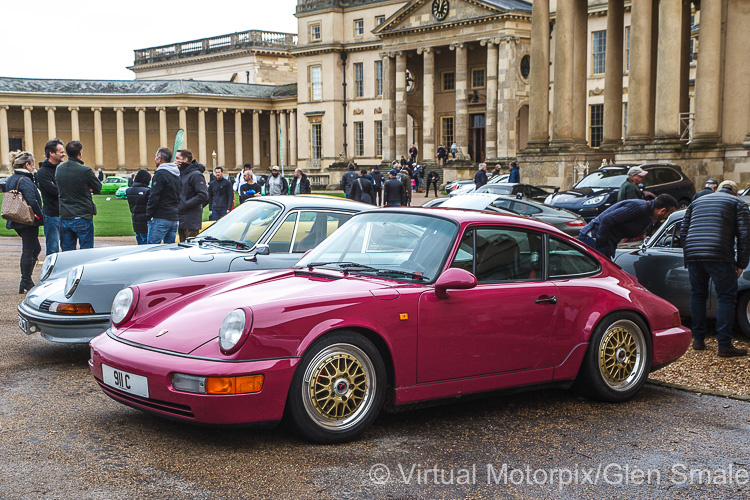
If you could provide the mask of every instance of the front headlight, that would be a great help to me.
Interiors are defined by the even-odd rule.
[[[66,297],[69,298],[72,296],[80,282],[83,273],[84,267],[82,266],[76,266],[70,270],[66,279],[64,291]]]
[[[242,337],[245,329],[246,321],[246,312],[242,309],[235,309],[226,315],[221,325],[219,335],[220,348],[227,353],[232,352]]]
[[[603,202],[607,197],[607,195],[599,195],[584,202],[583,205],[586,206],[597,205]]]
[[[54,268],[57,259],[58,253],[54,253],[47,256],[44,261],[41,270],[40,277],[40,281],[43,281],[48,278]]]
[[[134,307],[134,295],[132,287],[121,289],[114,298],[111,310],[111,318],[112,322],[116,327],[128,320],[132,314]]]

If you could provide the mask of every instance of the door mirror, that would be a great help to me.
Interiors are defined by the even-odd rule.
[[[471,289],[477,286],[477,278],[472,274],[465,270],[457,268],[450,268],[443,273],[438,279],[435,284],[435,295],[441,299],[445,299],[449,298],[448,289]]]
[[[646,237],[643,241],[643,242],[640,248],[641,252],[645,253],[647,249],[647,245],[650,240],[650,237]]]
[[[244,258],[245,261],[253,262],[257,261],[257,255],[270,255],[270,248],[268,244],[257,244],[254,251],[251,255]]]

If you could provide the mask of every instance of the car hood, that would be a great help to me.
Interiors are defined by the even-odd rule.
[[[122,339],[143,346],[183,354],[189,354],[205,344],[217,339],[222,321],[229,312],[241,307],[252,314],[248,316],[253,331],[276,332],[278,343],[284,343],[283,335],[278,331],[280,323],[290,321],[346,308],[361,302],[363,298],[389,300],[399,296],[398,287],[413,287],[413,285],[349,274],[346,278],[341,272],[323,270],[311,272],[299,269],[288,269],[279,271],[256,271],[170,280],[138,285],[139,302],[133,319],[120,329],[112,328],[112,333]],[[307,332],[299,331],[300,336]]]

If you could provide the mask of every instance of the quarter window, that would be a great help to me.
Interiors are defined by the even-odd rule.
[[[558,279],[582,277],[597,273],[600,269],[600,265],[594,258],[563,241],[555,238],[549,238],[549,279]]]

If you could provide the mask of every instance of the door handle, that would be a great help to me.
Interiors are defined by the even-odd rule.
[[[556,296],[551,296],[546,298],[542,298],[543,296],[535,300],[535,304],[545,303],[556,304],[557,300]]]

